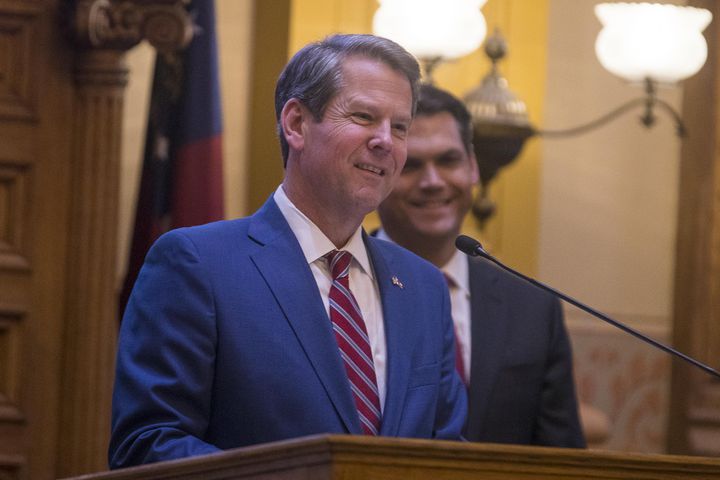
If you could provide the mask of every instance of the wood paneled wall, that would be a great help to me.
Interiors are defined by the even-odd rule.
[[[53,478],[59,429],[60,386],[64,322],[68,235],[72,142],[73,83],[72,78],[73,53],[61,35],[57,21],[58,1],[0,1],[0,452],[14,459],[15,467],[0,477],[6,478]]]
[[[110,416],[110,400],[118,321],[115,295],[120,139],[124,92],[128,72],[124,62],[125,51],[146,38],[158,48],[179,48],[191,38],[191,23],[182,1],[109,2],[101,0],[2,0],[0,6],[0,456],[3,460],[0,475],[3,479],[49,479],[105,469]]]

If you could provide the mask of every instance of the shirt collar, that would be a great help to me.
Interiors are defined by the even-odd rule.
[[[443,273],[452,279],[460,290],[466,295],[469,296],[470,292],[469,287],[469,269],[468,262],[465,255],[457,249],[450,259],[441,269]]]
[[[308,264],[315,262],[326,254],[335,249],[348,251],[368,276],[374,278],[367,250],[362,237],[362,227],[358,227],[344,247],[337,248],[317,226],[301,211],[297,208],[287,196],[281,184],[274,193],[273,198],[285,219],[289,224],[299,243]]]

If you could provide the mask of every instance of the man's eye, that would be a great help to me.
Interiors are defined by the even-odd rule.
[[[403,135],[407,133],[408,129],[407,125],[403,123],[393,124],[393,129],[397,132],[403,134]]]
[[[371,115],[367,113],[363,112],[356,112],[352,114],[354,118],[363,122],[370,122],[372,119]]]
[[[438,159],[438,163],[440,166],[451,167],[460,164],[463,159],[462,155],[455,153],[449,153],[451,154],[446,154],[442,156]]]
[[[417,170],[420,166],[420,162],[418,162],[408,158],[406,162],[402,171],[403,173],[407,172],[411,172]]]

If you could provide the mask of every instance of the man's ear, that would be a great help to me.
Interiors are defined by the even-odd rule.
[[[471,171],[472,185],[476,185],[480,182],[479,169],[475,153],[473,148],[470,153],[469,159],[471,163]]]
[[[298,99],[292,98],[285,103],[281,113],[280,118],[283,134],[290,148],[296,151],[301,151],[304,146],[305,137],[304,122],[308,121],[309,112]]]

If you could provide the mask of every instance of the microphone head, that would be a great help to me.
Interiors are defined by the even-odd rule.
[[[455,244],[456,248],[468,255],[473,256],[477,256],[481,252],[485,252],[480,242],[468,236],[464,235],[459,235],[456,239]]]

